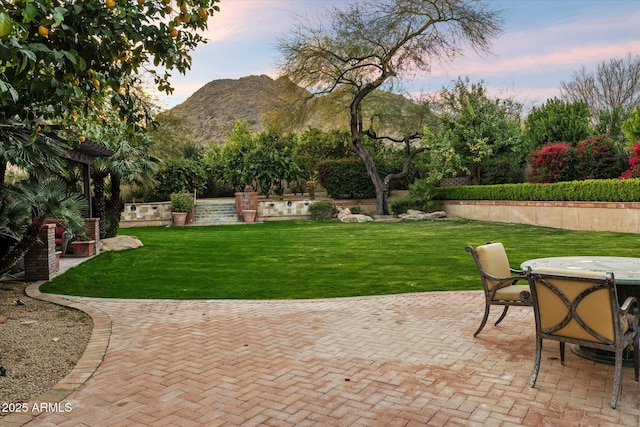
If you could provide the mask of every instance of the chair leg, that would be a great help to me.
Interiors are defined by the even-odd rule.
[[[635,382],[639,381],[640,365],[640,333],[636,333],[636,335],[633,342],[633,348],[634,346],[633,352],[634,376]]]
[[[494,325],[496,326],[503,320],[507,313],[509,306],[507,305],[505,305],[502,313],[498,319],[495,323]]]
[[[615,354],[615,362],[614,379],[613,392],[611,402],[611,408],[615,409],[620,392],[621,388],[622,360],[622,354],[623,350],[617,350]]]
[[[560,342],[559,345],[560,349],[561,365],[563,365],[564,367],[565,357],[565,342]]]
[[[479,334],[486,324],[489,315],[490,305],[488,302],[486,302],[484,315],[481,323],[479,327],[473,335],[475,337]]]
[[[530,382],[530,386],[532,389],[535,385],[539,371],[541,359],[542,343],[542,339],[538,338],[536,341],[536,352],[534,361],[534,365]]]

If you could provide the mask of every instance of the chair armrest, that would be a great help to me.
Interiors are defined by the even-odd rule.
[[[533,304],[533,300],[530,291],[521,291],[520,294],[520,301],[524,304],[528,306],[532,306]]]
[[[485,272],[484,271],[484,275],[491,280],[498,282],[494,288],[495,289],[499,289],[503,287],[508,286],[515,285],[517,281],[524,280],[528,280],[527,275],[522,275],[512,276],[504,278],[494,276]]]
[[[639,317],[640,311],[640,306],[636,298],[631,296],[626,298],[619,310],[619,314],[621,321],[627,321],[629,326],[632,330],[638,330],[638,325],[640,321]]]

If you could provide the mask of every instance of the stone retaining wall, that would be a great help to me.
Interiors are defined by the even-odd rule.
[[[523,202],[511,201],[442,201],[441,208],[450,217],[497,222],[518,223],[573,230],[622,232],[627,233],[640,233],[640,203],[578,202],[558,202],[536,201]]]

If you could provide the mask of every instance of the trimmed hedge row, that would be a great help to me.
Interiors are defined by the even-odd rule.
[[[498,200],[521,201],[583,201],[606,202],[640,202],[640,179],[609,179],[607,180],[588,180],[540,184],[533,183],[445,187],[440,187],[435,190],[434,198],[440,200]]]

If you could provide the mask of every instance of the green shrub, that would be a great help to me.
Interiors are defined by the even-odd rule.
[[[406,213],[408,210],[413,208],[413,200],[409,195],[392,200],[391,205],[391,210],[393,215],[398,215]]]
[[[331,219],[333,214],[333,204],[328,201],[318,201],[309,205],[309,211],[311,215],[311,219],[316,220]]]
[[[318,177],[321,184],[327,191],[328,195],[337,199],[354,198],[352,199],[375,198],[375,189],[367,173],[364,163],[358,158],[351,159],[331,160],[322,162],[319,166],[318,171]],[[385,163],[380,161],[376,161],[376,165],[379,174],[382,178],[389,172],[389,166]]]
[[[207,178],[204,165],[197,161],[185,159],[174,159],[166,161],[163,167],[157,173],[155,177],[158,183],[152,196],[152,198],[159,201],[170,199],[171,194],[178,192],[182,189],[186,189],[197,192],[197,194],[201,194],[204,190],[207,182]]]
[[[508,184],[498,185],[444,187],[436,189],[434,198],[440,200],[501,200],[524,201],[583,201],[606,202],[640,202],[640,179],[608,179],[606,180],[591,180],[562,182],[545,184],[537,183]]]
[[[334,198],[370,198],[375,197],[375,190],[371,181],[367,174],[365,164],[359,159],[344,159],[340,160],[330,160],[321,163],[319,167],[319,180],[321,184],[327,191],[328,195]]]
[[[194,205],[194,200],[189,193],[189,192],[183,189],[178,192],[171,195],[171,204],[170,208],[171,212],[181,212],[185,213],[189,212],[193,209]]]
[[[391,210],[394,215],[399,215],[405,213],[410,209],[426,212],[432,212],[437,208],[438,204],[434,199],[436,192],[434,185],[427,180],[418,180],[409,186],[409,191],[408,195],[394,200],[391,203]]]

